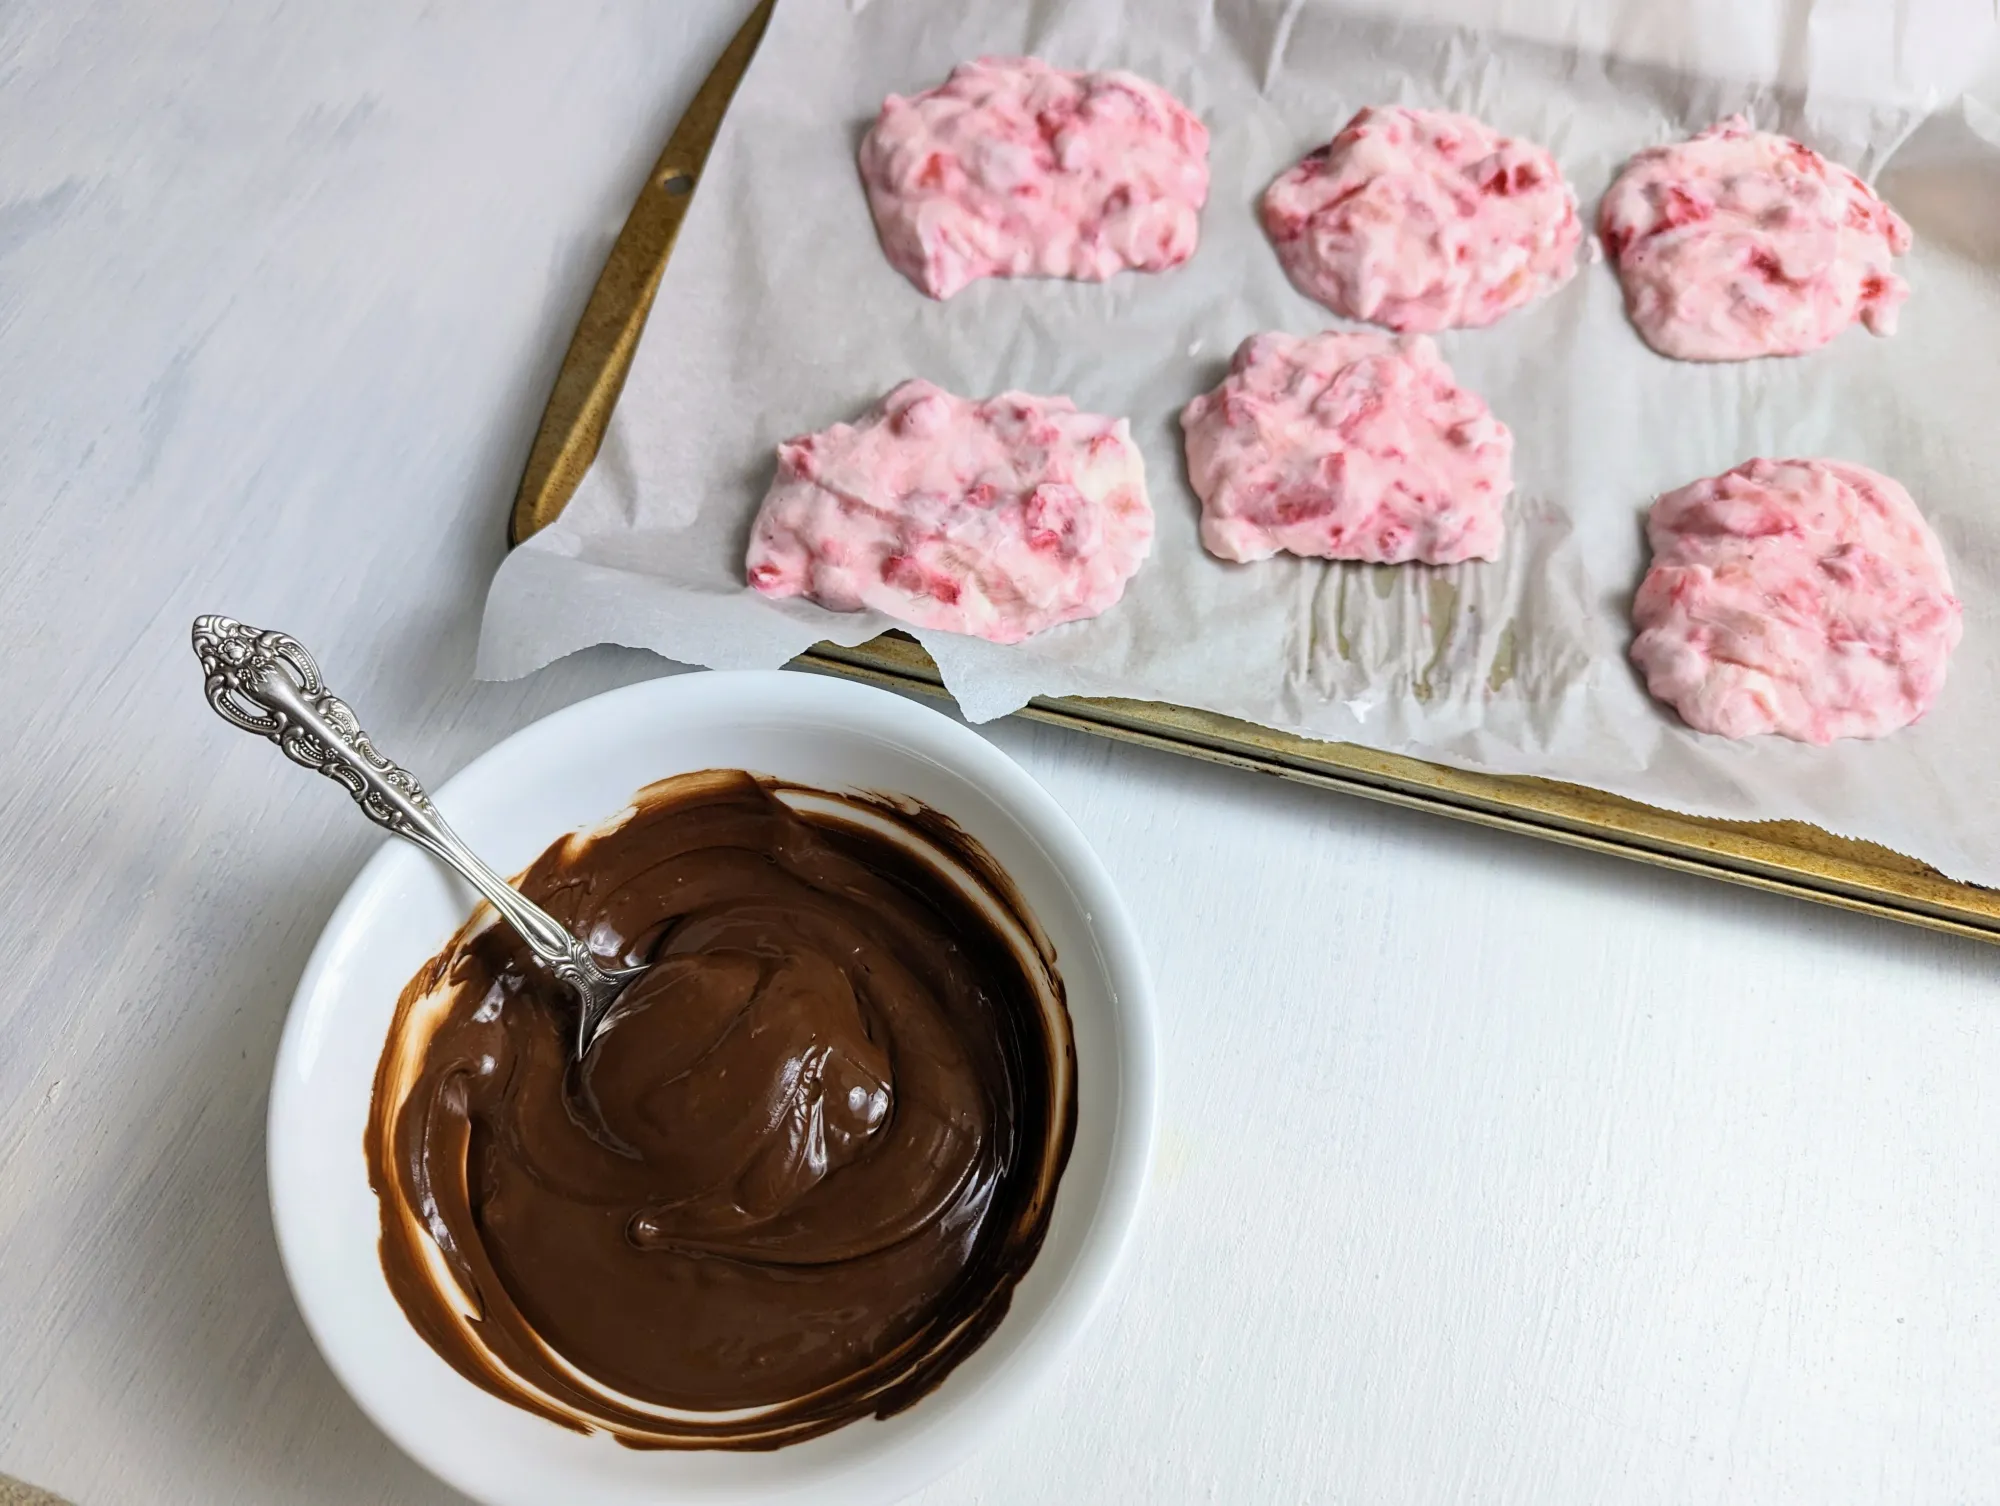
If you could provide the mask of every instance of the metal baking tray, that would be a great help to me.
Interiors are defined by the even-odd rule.
[[[1018,714],[1096,734],[1666,867],[1984,940],[2000,942],[2000,892],[1949,880],[1928,865],[1874,844],[1839,838],[1802,822],[1719,822],[1684,816],[1584,787],[1533,778],[1472,773],[1353,745],[1319,742],[1206,712],[1158,703],[1109,699],[1039,698]],[[731,98],[756,52],[776,1],[761,0],[724,52],[674,131],[625,223],[570,343],[536,437],[510,519],[510,545],[530,536],[558,516],[595,457],[684,217]],[[804,666],[943,697],[936,667],[915,640],[893,632],[853,649],[823,643],[800,658]]]

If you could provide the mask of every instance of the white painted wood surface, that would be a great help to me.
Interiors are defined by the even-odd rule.
[[[479,604],[532,428],[567,335],[637,183],[745,0],[462,6],[16,1],[0,22],[0,804],[0,1468],[96,1506],[445,1502],[454,1498],[393,1451],[337,1389],[292,1310],[269,1233],[262,1174],[265,1087],[285,1001],[320,924],[376,839],[335,792],[212,718],[184,636],[195,611],[222,610],[299,633],[393,751],[437,778],[543,711],[662,668],[628,651],[586,653],[515,686],[469,683]],[[1122,1294],[1029,1414],[923,1502],[1978,1502],[2000,1500],[2000,958],[1989,950],[1016,723],[991,732],[1049,786],[1099,845],[1149,940],[1164,1010],[1165,1120],[1154,1186]]]

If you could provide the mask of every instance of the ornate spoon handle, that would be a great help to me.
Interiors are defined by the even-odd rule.
[[[576,991],[582,1002],[578,1046],[581,1055],[612,998],[642,969],[605,969],[585,944],[542,908],[526,899],[468,847],[441,817],[416,777],[378,753],[346,703],[329,693],[312,656],[288,634],[258,629],[222,616],[204,615],[193,622],[192,643],[206,676],[206,697],[215,711],[236,726],[274,741],[292,761],[329,777],[348,791],[368,819],[431,853],[472,885],[521,936],[544,967]]]

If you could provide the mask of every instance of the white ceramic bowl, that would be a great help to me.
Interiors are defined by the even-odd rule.
[[[816,1506],[889,1502],[930,1480],[1000,1432],[1006,1412],[1041,1383],[1108,1285],[1136,1210],[1152,1141],[1155,1078],[1151,984],[1126,911],[1094,853],[1051,797],[997,748],[949,718],[883,691],[810,674],[785,672],[688,674],[645,682],[574,705],[509,737],[433,794],[439,808],[473,848],[504,872],[519,871],[559,835],[609,819],[646,783],[710,767],[743,768],[826,789],[880,790],[912,796],[951,817],[1002,863],[1055,945],[1073,1019],[1078,1071],[1078,1129],[1045,1244],[994,1335],[911,1410],[768,1453],[638,1451],[556,1427],[462,1380],[411,1328],[387,1287],[377,1253],[378,1215],[362,1153],[373,1075],[400,988],[469,916],[474,896],[422,852],[393,839],[368,863],[333,915],[301,979],[279,1049],[269,1116],[269,1187],[282,1260],[306,1323],[336,1374],[376,1424],[417,1460],[462,1491],[497,1506],[812,1500]]]

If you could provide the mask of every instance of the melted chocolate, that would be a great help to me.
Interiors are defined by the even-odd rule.
[[[709,772],[651,786],[615,828],[554,843],[518,881],[523,890],[616,961],[655,963],[623,996],[582,1063],[571,1062],[575,999],[533,963],[515,935],[482,914],[406,988],[378,1072],[366,1145],[381,1212],[383,1270],[411,1322],[450,1364],[487,1390],[565,1426],[606,1430],[631,1446],[769,1448],[910,1406],[988,1336],[1041,1245],[1074,1128],[1073,1046],[1051,951],[997,866],[945,817],[901,803],[819,795],[795,811],[780,787],[745,774]],[[972,899],[938,866],[863,823],[872,816],[949,859]]]

